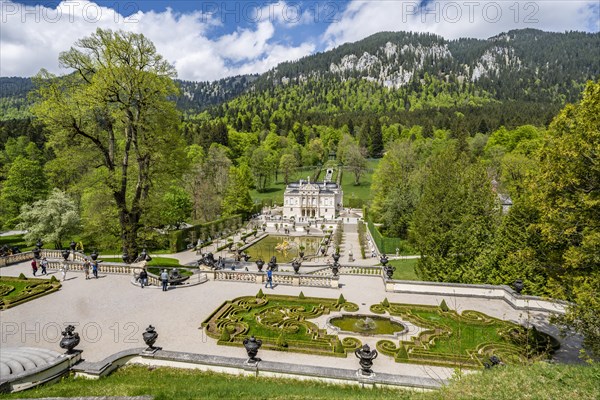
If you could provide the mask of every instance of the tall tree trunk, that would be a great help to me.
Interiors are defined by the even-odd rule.
[[[121,240],[123,248],[123,252],[128,255],[126,262],[132,262],[137,258],[138,252],[137,234],[139,227],[139,223],[140,217],[139,213],[126,211],[128,210],[121,209],[119,212],[121,231]]]

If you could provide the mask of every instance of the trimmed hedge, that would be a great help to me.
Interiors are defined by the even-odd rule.
[[[235,215],[230,217],[224,218],[175,231],[169,233],[169,250],[174,253],[187,249],[188,244],[192,244],[199,239],[205,240],[209,237],[215,237],[217,233],[226,228],[232,230],[238,229],[242,226],[243,220],[241,215]]]
[[[254,297],[241,297],[224,303],[202,323],[202,327],[206,328],[207,335],[217,340],[218,345],[242,346],[245,338],[252,335],[263,341],[263,348],[284,351],[342,357],[346,357],[346,352],[354,349],[360,346],[360,341],[351,339],[340,341],[336,335],[329,335],[326,330],[321,328],[309,320],[325,314],[329,314],[331,310],[351,312],[359,310],[355,303],[345,302],[341,305],[334,299],[310,298],[300,298],[296,296],[263,295],[262,290]]]
[[[531,332],[516,324],[491,317],[478,311],[466,310],[461,314],[449,309],[444,301],[440,306],[431,306],[391,303],[386,299],[381,303],[372,305],[370,311],[379,314],[388,313],[423,328],[419,335],[407,341],[394,342],[390,340],[379,340],[375,346],[381,353],[392,357],[398,362],[422,364],[450,367],[482,368],[491,355],[498,355],[506,364],[518,364],[527,363],[534,359],[547,356],[548,352],[553,347],[551,337],[544,335],[527,343],[519,343],[519,339],[536,336],[539,332]],[[486,333],[475,341],[470,339],[470,334],[481,329],[487,329]],[[531,353],[531,342],[535,342],[540,345]]]

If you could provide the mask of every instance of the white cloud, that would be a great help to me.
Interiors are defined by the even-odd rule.
[[[353,0],[341,15],[338,22],[330,24],[323,36],[328,48],[334,47],[344,43],[356,41],[381,31],[408,31],[429,32],[438,34],[448,39],[454,39],[462,37],[487,38],[512,29],[532,28],[550,31],[581,30],[596,31],[600,28],[598,18],[598,0],[570,0],[558,1],[554,0],[532,1],[485,1],[462,0],[458,1],[432,0],[426,6],[420,7],[420,1],[397,0],[393,1],[377,1]]]
[[[181,14],[169,9],[163,12],[137,12],[126,18],[114,10],[88,1],[64,1],[53,8],[42,6],[27,6],[9,1],[0,0],[1,11],[0,62],[0,76],[33,76],[43,67],[54,73],[66,73],[58,64],[58,55],[72,46],[76,40],[89,35],[98,28],[120,29],[144,34],[156,45],[158,52],[176,66],[179,78],[189,80],[211,80],[238,74],[263,72],[284,61],[299,58],[314,52],[315,44],[305,43],[296,46],[287,45],[277,42],[277,26],[281,25],[281,20],[264,15],[255,25],[253,29],[239,29],[233,33],[214,38],[209,37],[210,29],[221,24],[219,16],[198,11],[191,13]]]

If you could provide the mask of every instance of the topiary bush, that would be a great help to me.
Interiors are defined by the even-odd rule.
[[[261,299],[266,297],[261,288],[260,290],[259,288],[259,292],[257,293],[256,298],[261,298]]]
[[[278,347],[287,348],[288,346],[288,344],[283,333],[283,331],[279,336],[276,342],[276,344]]]
[[[301,291],[298,297],[300,299],[305,299],[305,296],[302,291]]]
[[[449,307],[447,305],[445,301],[445,299],[443,299],[439,307],[440,307],[441,311],[446,312],[450,311],[449,310]]]
[[[58,279],[53,275],[52,275],[49,281],[51,282],[49,283],[54,283],[58,282]]]
[[[18,275],[18,279],[27,280],[27,278],[23,273],[20,273],[19,277]]]
[[[387,308],[388,306],[389,308],[390,304],[387,298],[385,298],[382,302],[381,304],[382,306]]]
[[[342,304],[346,303],[346,300],[343,295],[344,294],[340,294],[339,299],[338,297],[337,303],[338,305],[342,305]]]

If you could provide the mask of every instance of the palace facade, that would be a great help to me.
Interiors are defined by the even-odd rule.
[[[323,182],[319,182],[311,183],[309,179],[291,183],[287,187],[284,193],[283,216],[284,220],[293,218],[297,221],[303,221],[319,219],[323,219],[332,220],[338,217],[343,204],[343,193],[340,187],[336,183],[330,182],[327,178],[331,173],[327,171],[326,178]]]

